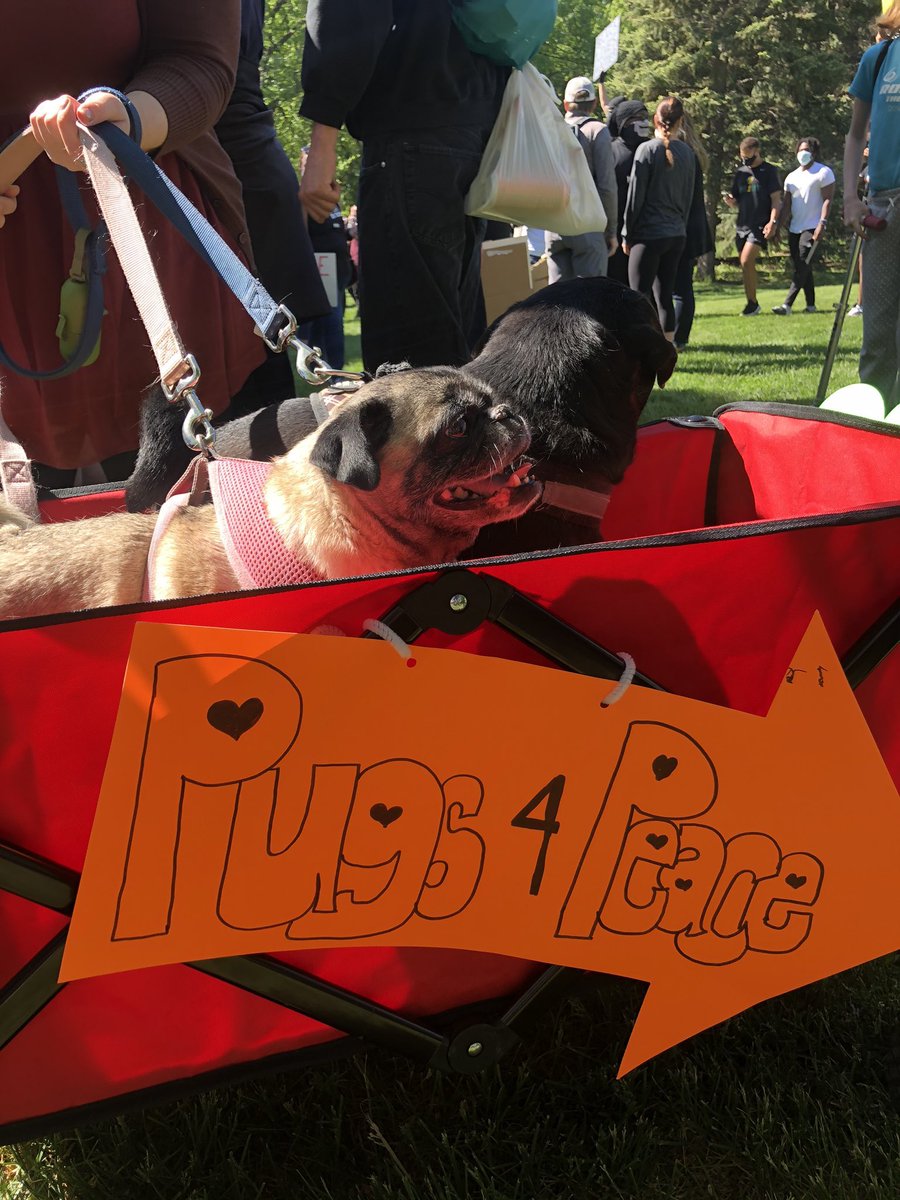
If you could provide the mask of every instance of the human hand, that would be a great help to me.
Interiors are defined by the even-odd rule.
[[[737,202],[733,195],[729,193],[723,193],[722,198],[727,206],[732,208],[737,207]]]
[[[773,241],[777,240],[780,234],[780,228],[775,221],[770,220],[763,228],[763,234],[766,241]]]
[[[612,257],[617,251],[619,244],[617,237],[614,234],[606,237],[609,257]]]
[[[631,246],[625,241],[620,244],[624,254],[628,256],[630,253]]]
[[[17,207],[17,197],[20,190],[18,185],[13,184],[0,193],[0,229],[4,226],[7,217],[13,213]]]
[[[866,231],[861,221],[867,214],[868,210],[865,204],[855,195],[848,195],[844,197],[843,213],[844,223],[846,227],[850,228],[861,237],[866,237]]]
[[[80,142],[76,122],[89,127],[107,121],[116,125],[127,133],[130,129],[130,119],[125,107],[118,98],[108,93],[99,92],[90,96],[82,105],[73,96],[65,95],[41,102],[31,114],[29,120],[36,142],[54,163],[73,171],[84,170]]]
[[[336,155],[327,148],[313,145],[306,156],[302,172],[300,187],[300,199],[305,212],[315,221],[326,221],[334,208],[339,205],[341,190],[335,178],[336,170]]]

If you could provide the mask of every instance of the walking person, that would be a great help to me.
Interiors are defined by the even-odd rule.
[[[683,104],[678,97],[667,97],[659,103],[653,118],[655,136],[637,148],[627,197],[623,227],[623,248],[629,259],[629,285],[655,301],[663,330],[669,340],[674,341],[675,319],[673,288],[677,268],[685,245],[688,220],[695,188],[696,155],[679,136],[684,114]]]
[[[676,319],[675,332],[675,345],[679,352],[685,349],[689,341],[695,313],[695,301],[693,280],[697,259],[715,249],[705,206],[704,171],[708,170],[709,160],[706,150],[689,117],[685,114],[679,136],[693,149],[696,158],[694,189],[690,211],[688,215],[685,245],[677,268],[673,289]]]
[[[900,93],[895,82],[900,73],[900,0],[895,0],[876,20],[876,33],[882,41],[866,49],[849,89],[853,102],[852,120],[845,144],[843,171],[844,221],[863,241],[865,300],[863,311],[863,336],[859,367],[860,381],[878,388],[888,412],[900,401],[898,345],[900,338]],[[867,127],[869,131],[869,193],[865,202],[858,197],[856,183],[862,164]],[[883,223],[880,229],[862,223],[870,218]]]
[[[609,257],[617,250],[617,193],[611,137],[608,129],[595,115],[598,103],[597,92],[591,80],[586,77],[576,77],[568,81],[564,94],[565,120],[576,133],[585,155],[590,173],[607,217],[607,230],[565,236],[549,231],[546,235],[546,251],[548,258],[548,278],[550,283],[578,277],[606,276]]]
[[[610,254],[607,270],[608,277],[628,286],[628,260],[622,249],[622,227],[629,182],[636,148],[651,137],[653,128],[649,112],[642,101],[619,98],[608,114],[607,126],[611,135],[615,177],[616,177],[618,218],[616,233],[619,245],[615,253]],[[602,100],[603,92],[601,87],[600,94]]]
[[[763,159],[759,139],[748,135],[740,143],[741,166],[735,171],[730,192],[722,196],[728,207],[737,208],[736,247],[739,255],[746,300],[741,316],[759,315],[762,311],[757,299],[757,276],[756,263],[760,252],[775,237],[782,200],[781,183],[777,169]]]
[[[820,146],[818,138],[801,138],[797,145],[798,168],[786,176],[784,183],[784,200],[779,217],[776,232],[784,225],[788,225],[790,254],[793,265],[793,276],[785,301],[771,310],[777,315],[790,315],[795,300],[802,289],[806,302],[805,313],[816,313],[815,290],[812,268],[813,263],[820,255],[822,241],[835,188],[835,177],[831,168],[818,161]]]

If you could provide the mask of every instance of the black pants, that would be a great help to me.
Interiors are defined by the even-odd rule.
[[[695,314],[695,299],[693,281],[696,259],[688,257],[683,253],[679,261],[673,286],[673,298],[676,316],[675,333],[675,342],[679,345],[686,345],[689,341]]]
[[[808,253],[812,244],[814,230],[810,229],[797,233],[789,233],[789,247],[793,268],[793,275],[788,293],[784,304],[791,308],[801,289],[804,293],[807,306],[812,308],[815,304],[815,290],[812,272],[812,263],[805,262],[805,257]],[[813,257],[813,262],[819,255],[821,247],[817,247]]]
[[[661,324],[665,332],[672,333],[675,328],[675,310],[673,298],[673,286],[678,265],[685,243],[685,236],[678,236],[639,242],[631,246],[629,256],[629,284],[632,289],[640,291],[656,303]]]
[[[486,222],[464,215],[464,199],[478,169],[490,128],[449,127],[369,140],[364,142],[359,187],[359,301],[364,368],[374,372],[381,363],[407,361],[416,366],[464,363],[486,324],[480,278],[480,250]]]

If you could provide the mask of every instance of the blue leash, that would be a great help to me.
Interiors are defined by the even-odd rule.
[[[322,383],[308,363],[309,348],[295,338],[297,322],[290,310],[276,302],[205,218],[139,146],[140,122],[135,108],[122,94],[111,88],[93,88],[78,97],[81,102],[96,91],[110,92],[122,99],[131,120],[130,135],[107,121],[90,129],[105,142],[130,179],[137,183],[156,209],[171,222],[200,257],[217,273],[246,311],[266,343],[273,351],[284,351],[290,342],[307,354],[302,363],[298,355],[298,371],[311,382]],[[75,351],[60,368],[44,372],[32,370],[15,363],[0,346],[0,365],[26,377],[36,379],[58,379],[74,372],[90,357],[96,345],[103,317],[103,276],[106,270],[107,232],[102,220],[87,236],[85,250],[85,274],[89,292],[84,327]],[[71,171],[57,167],[57,177],[61,199],[69,221],[76,233],[90,226],[81,198],[77,178]]]

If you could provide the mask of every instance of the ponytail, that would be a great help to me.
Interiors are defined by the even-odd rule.
[[[672,135],[677,125],[684,118],[684,108],[680,99],[676,97],[666,97],[659,104],[656,110],[654,120],[657,127],[661,132],[668,167],[673,167],[675,159],[670,144]]]

